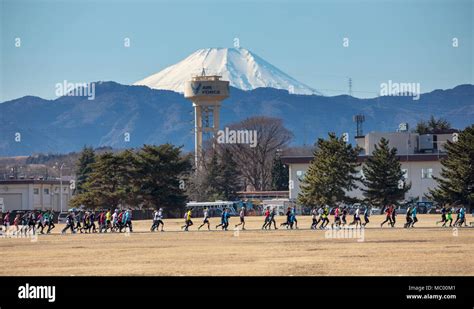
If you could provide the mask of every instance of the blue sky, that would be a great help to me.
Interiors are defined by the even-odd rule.
[[[473,1],[450,0],[446,1],[283,1],[113,1],[1,0],[0,102],[28,95],[36,95],[45,98],[55,98],[55,83],[112,80],[125,84],[130,84],[179,61],[197,49],[209,47],[232,47],[234,38],[239,38],[242,47],[249,49],[290,75],[327,95],[347,93],[349,76],[353,81],[353,94],[358,97],[373,97],[380,89],[380,84],[389,80],[421,83],[421,92],[450,88],[460,84],[474,83],[473,70]],[[128,49],[123,44],[126,37],[132,41]],[[345,36],[349,39],[349,47],[342,47]],[[21,47],[15,47],[15,38],[21,38]],[[458,38],[458,48],[452,46],[453,38]]]

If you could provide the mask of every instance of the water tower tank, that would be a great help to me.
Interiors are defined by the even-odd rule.
[[[229,96],[229,82],[220,80],[220,76],[196,76],[191,79],[193,80],[185,82],[184,94],[185,98],[190,100],[197,104],[206,105],[211,102],[221,101],[225,99]]]

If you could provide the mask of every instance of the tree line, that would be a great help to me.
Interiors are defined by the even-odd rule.
[[[116,153],[106,152],[102,154],[96,155],[93,149],[88,147],[84,148],[78,160],[76,174],[76,193],[71,202],[72,207],[84,206],[91,209],[100,208],[134,207],[145,208],[165,207],[169,210],[180,210],[185,204],[187,198],[186,193],[186,182],[191,171],[190,156],[182,154],[182,148],[167,144],[156,146],[147,144],[138,149],[129,149]]]

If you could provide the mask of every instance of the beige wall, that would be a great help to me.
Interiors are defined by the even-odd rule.
[[[27,209],[26,206],[32,203],[33,198],[32,191],[30,195],[29,189],[30,189],[28,184],[5,185],[1,184],[0,187],[0,197],[4,199],[5,210],[18,210]]]
[[[24,210],[39,209],[44,210],[51,209],[55,211],[60,211],[60,201],[59,197],[60,187],[59,185],[45,184],[8,184],[6,185],[0,184],[0,198],[4,198],[5,210]],[[67,182],[63,186],[63,210],[67,210],[72,193]]]
[[[423,161],[421,162],[401,162],[401,168],[407,170],[407,183],[411,182],[412,186],[405,196],[405,200],[416,198],[421,201],[425,199],[423,194],[428,193],[428,189],[436,187],[436,181],[431,178],[422,178],[422,170],[432,168],[432,175],[439,176],[441,169],[441,163],[438,161]],[[289,164],[290,182],[290,193],[289,195],[290,199],[296,199],[300,191],[300,186],[301,182],[297,176],[298,171],[303,173],[303,176],[307,171],[309,164]],[[359,188],[348,193],[348,195],[352,197],[363,198],[362,192]]]

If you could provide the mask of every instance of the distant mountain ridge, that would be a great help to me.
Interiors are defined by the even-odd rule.
[[[142,86],[123,85],[113,82],[96,82],[95,100],[89,100],[85,97],[64,96],[54,100],[47,100],[36,97],[28,96],[5,102],[0,104],[0,156],[29,155],[35,153],[64,153],[80,150],[85,144],[96,147],[109,146],[116,148],[138,147],[145,143],[158,144],[169,142],[178,145],[184,145],[186,150],[193,150],[193,110],[190,102],[184,99],[182,94],[166,90],[157,90]],[[329,130],[338,133],[349,132],[352,141],[356,127],[352,120],[353,115],[361,113],[365,115],[364,132],[376,131],[396,131],[400,122],[408,122],[412,128],[420,119],[427,119],[431,115],[448,119],[454,127],[461,129],[474,122],[474,85],[461,85],[452,89],[444,90],[437,90],[421,95],[420,100],[414,102],[411,97],[382,97],[371,99],[360,99],[344,95],[331,97],[289,94],[285,89],[262,88],[246,91],[231,87],[231,97],[224,101],[221,111],[221,127],[239,121],[251,116],[260,115],[282,118],[286,127],[294,133],[293,145],[313,144],[316,138],[325,136]],[[21,142],[15,142],[15,133],[21,133]],[[130,142],[125,141],[124,133],[130,133]]]

